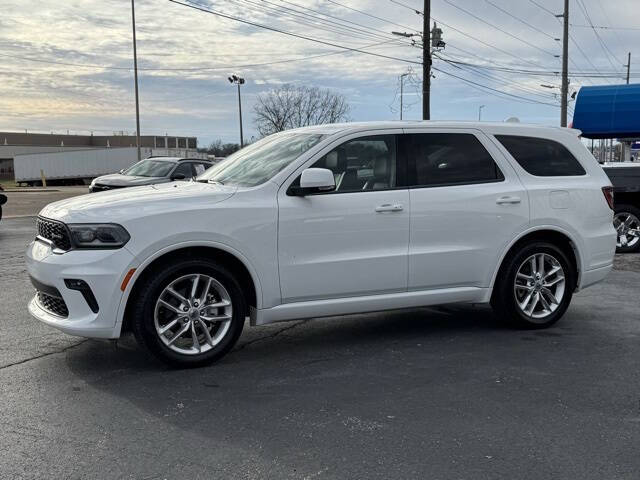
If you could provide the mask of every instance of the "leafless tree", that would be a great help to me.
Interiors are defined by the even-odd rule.
[[[332,123],[347,120],[350,108],[344,96],[328,89],[323,89],[315,87],[295,86],[287,84],[258,96],[257,102],[254,107],[256,128],[260,134],[264,136],[287,129],[320,124]]]

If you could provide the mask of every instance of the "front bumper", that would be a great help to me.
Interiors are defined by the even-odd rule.
[[[35,284],[52,287],[58,291],[67,307],[68,314],[65,318],[45,308],[35,295],[27,307],[33,317],[68,334],[91,338],[115,338],[119,337],[118,310],[123,296],[120,286],[126,273],[131,268],[136,268],[134,256],[125,248],[114,250],[72,250],[61,254],[53,253],[51,246],[37,239],[28,246],[26,253],[26,262],[29,275],[35,280]],[[83,280],[90,288],[98,305],[98,311],[94,312],[81,291],[69,288],[65,283],[65,279]]]

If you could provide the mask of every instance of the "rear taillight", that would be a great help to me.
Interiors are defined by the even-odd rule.
[[[605,187],[602,187],[602,191],[609,206],[611,210],[614,210],[614,196],[613,187],[609,186]]]

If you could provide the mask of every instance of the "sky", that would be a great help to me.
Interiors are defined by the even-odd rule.
[[[351,108],[350,119],[356,121],[399,119],[399,76],[406,72],[404,92],[404,119],[421,119],[421,50],[410,44],[412,39],[391,35],[392,30],[417,34],[422,28],[422,0],[181,0],[206,9],[324,42],[318,43],[231,20],[163,0],[135,0],[139,75],[141,134],[197,136],[202,147],[217,139],[227,142],[239,142],[237,92],[226,78],[234,73],[247,79],[242,91],[245,138],[256,137],[253,110],[257,97],[285,83],[328,88],[345,96]],[[112,134],[116,132],[135,132],[135,114],[130,0],[0,0],[0,131]],[[431,15],[442,29],[446,47],[435,54],[431,93],[432,120],[476,120],[482,105],[482,120],[501,121],[514,116],[525,122],[559,126],[560,61],[562,25],[552,14],[561,12],[563,0],[432,0]],[[585,85],[623,83],[628,51],[640,44],[640,7],[637,0],[570,0],[570,93]],[[632,81],[640,82],[640,49],[631,59]],[[376,53],[381,57],[347,50],[339,46]],[[614,78],[589,78],[584,75],[618,75]]]

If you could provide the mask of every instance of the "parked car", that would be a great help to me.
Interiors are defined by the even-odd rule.
[[[214,164],[207,160],[172,157],[151,157],[140,161],[118,173],[101,176],[94,179],[89,188],[90,193],[126,187],[149,185],[194,178],[201,174]]]
[[[0,194],[0,221],[2,218],[2,205],[3,205],[7,202],[7,198],[6,195],[2,194]]]
[[[165,362],[183,367],[208,364],[228,353],[240,335],[247,316],[254,326],[280,321],[452,303],[491,304],[499,316],[517,327],[542,328],[556,323],[568,309],[573,293],[604,279],[612,268],[616,239],[611,182],[573,130],[511,124],[423,122],[338,124],[304,128],[269,136],[234,154],[198,177],[196,182],[179,182],[105,193],[97,197],[76,197],[45,206],[37,221],[38,236],[26,252],[27,269],[37,291],[28,308],[34,317],[69,334],[112,339],[131,329],[138,341]]]
[[[604,170],[612,182],[614,190],[614,204],[615,210],[614,223],[617,233],[617,252],[622,253],[632,253],[640,251],[640,164],[632,163],[608,163],[603,165]]]

